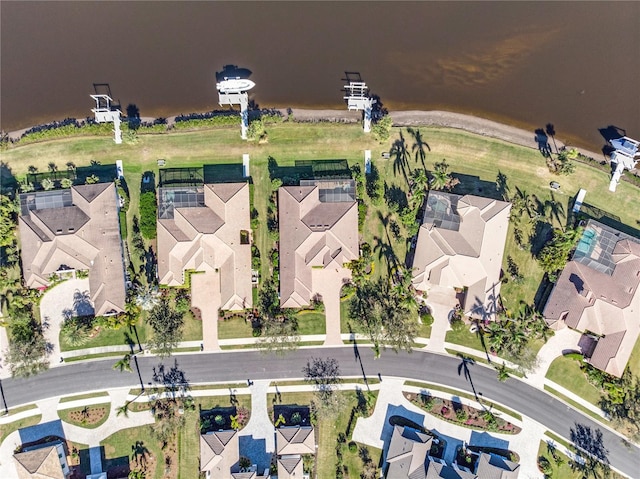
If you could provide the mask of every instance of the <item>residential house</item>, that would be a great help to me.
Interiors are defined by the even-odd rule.
[[[281,306],[295,308],[308,306],[321,289],[329,282],[337,282],[337,289],[351,277],[351,271],[345,265],[359,256],[358,215],[354,180],[302,180],[299,186],[280,187],[278,199],[280,238],[280,284]]]
[[[395,425],[385,458],[386,469],[385,474],[385,479],[517,479],[520,465],[493,454],[480,453],[475,465],[475,472],[461,467],[456,464],[449,465],[443,460],[429,455],[432,443],[435,439],[429,435],[409,427]]]
[[[238,472],[239,452],[239,441],[237,432],[234,430],[222,430],[200,435],[200,470],[206,474],[206,478],[221,479],[230,479],[234,478],[232,471]]]
[[[428,291],[435,286],[456,289],[460,294],[460,304],[465,314],[480,319],[494,319],[498,309],[501,269],[508,228],[508,221],[511,207],[510,203],[493,199],[469,195],[463,196],[431,190],[428,195],[423,220],[419,231],[413,263],[413,286],[420,291]]]
[[[395,425],[393,431],[392,436],[386,456],[387,467],[386,474],[386,479],[405,479],[424,478],[426,473],[427,460],[433,439],[431,436],[411,428]]]
[[[20,206],[19,227],[24,280],[29,288],[46,288],[50,283],[51,275],[70,270],[88,270],[90,298],[96,315],[109,315],[124,311],[126,297],[122,247],[120,234],[117,195],[115,185],[111,182],[98,184],[74,186],[69,189],[25,193],[20,195]]]
[[[475,473],[478,479],[517,479],[518,477],[520,465],[497,455],[484,453],[480,453],[476,466]]]
[[[222,183],[190,188],[159,188],[158,251],[158,273],[160,284],[175,286],[184,284],[184,271],[200,271],[218,275],[219,290],[214,293],[220,297],[220,309],[244,309],[252,306],[249,187],[248,183]]]
[[[308,454],[316,455],[316,447],[314,429],[312,426],[283,426],[276,429],[276,446],[278,475],[278,479],[289,479],[302,478],[306,476],[303,470],[303,455]]]
[[[586,360],[595,367],[617,377],[621,377],[640,333],[640,240],[593,220],[589,220],[570,261],[565,266],[545,306],[543,314],[549,327],[555,330],[568,327],[584,333],[579,344]]]
[[[18,479],[68,479],[71,474],[67,461],[65,447],[60,441],[59,443],[42,447],[37,447],[24,452],[16,453],[13,457]]]

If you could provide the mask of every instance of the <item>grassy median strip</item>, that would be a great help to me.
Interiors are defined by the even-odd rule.
[[[102,425],[108,420],[110,414],[111,402],[86,406],[70,409],[59,410],[58,415],[62,421],[77,426],[90,429],[94,429]]]
[[[100,391],[102,392],[97,392],[71,396],[64,397],[59,400],[59,403],[65,403],[79,400],[95,398],[100,397],[109,397],[108,391]]]

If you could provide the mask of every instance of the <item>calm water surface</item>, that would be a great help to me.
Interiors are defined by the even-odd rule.
[[[93,104],[88,96],[94,82],[109,82],[114,96],[124,105],[135,102],[144,117],[216,109],[215,71],[228,62],[251,68],[256,85],[251,96],[262,106],[310,106],[342,108],[341,79],[345,70],[358,71],[389,109],[444,109],[475,114],[531,128],[553,122],[559,138],[597,149],[603,144],[597,129],[610,124],[625,128],[630,136],[640,137],[640,2],[498,2],[368,3],[138,2],[0,2],[1,128],[7,131],[67,116],[86,116]]]

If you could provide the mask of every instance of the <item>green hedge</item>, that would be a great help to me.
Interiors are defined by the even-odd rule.
[[[147,191],[140,196],[140,206],[139,204],[140,221],[139,225],[142,236],[147,239],[152,239],[156,238],[157,231],[156,228],[156,221],[157,211],[156,196],[153,191]]]

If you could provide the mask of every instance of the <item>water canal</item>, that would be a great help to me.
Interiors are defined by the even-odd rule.
[[[389,109],[444,109],[491,118],[532,129],[553,122],[559,138],[594,149],[603,146],[598,128],[612,124],[626,129],[631,136],[640,137],[640,2],[343,2],[264,2],[1,2],[1,128],[8,131],[67,116],[87,116],[92,105],[88,95],[94,82],[109,82],[114,95],[124,104],[135,103],[143,116],[161,116],[216,108],[215,70],[230,62],[251,68],[256,85],[251,96],[262,106],[306,106],[342,108],[340,88],[344,70],[359,71]]]

